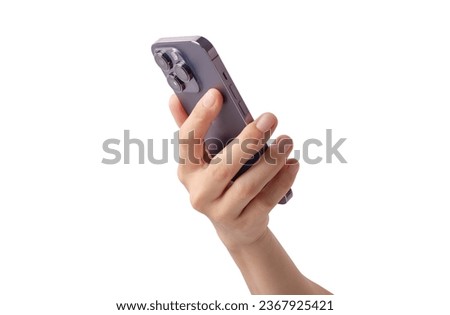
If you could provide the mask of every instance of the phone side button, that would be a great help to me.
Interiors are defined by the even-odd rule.
[[[231,93],[234,98],[234,99],[238,100],[238,94],[237,90],[233,84],[231,84],[229,85],[230,91]]]
[[[239,109],[241,112],[244,119],[247,124],[251,123],[253,121],[253,117],[250,114],[245,104],[241,101],[239,101],[238,104]]]
[[[243,107],[243,105],[242,101],[239,101],[238,104],[240,112],[245,116],[246,112]]]

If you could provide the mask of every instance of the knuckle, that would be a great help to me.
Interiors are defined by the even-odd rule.
[[[210,121],[215,112],[214,107],[209,107],[201,106],[200,101],[195,107],[190,116],[191,120],[198,122]]]
[[[203,205],[201,196],[199,194],[195,193],[191,193],[190,196],[190,202],[193,208],[199,211],[201,211]]]
[[[221,182],[225,180],[230,180],[232,176],[230,168],[229,168],[225,165],[216,165],[213,167],[211,167],[211,175],[213,179],[213,180]]]
[[[249,196],[254,196],[257,192],[258,194],[258,188],[257,183],[252,181],[248,181],[246,182],[237,180],[237,181],[233,183],[234,189],[236,194],[236,198],[240,199],[238,200],[243,200],[249,198]]]
[[[267,211],[270,210],[275,207],[278,202],[278,200],[281,200],[282,196],[279,197],[281,198],[271,198],[268,196],[265,197],[267,198],[259,198],[257,201],[257,207],[259,208]],[[277,201],[274,201],[275,200]]]
[[[209,116],[209,113],[202,108],[192,112],[191,116],[192,121],[197,125],[205,122]]]
[[[225,224],[229,225],[230,221],[230,218],[229,213],[228,215],[226,211],[219,210],[221,209],[216,209],[216,211],[211,212],[209,215],[210,220],[214,222],[214,223]]]
[[[205,211],[207,193],[205,189],[197,189],[190,192],[190,201],[193,208],[201,212]]]

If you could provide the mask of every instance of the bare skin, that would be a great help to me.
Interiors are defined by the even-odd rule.
[[[245,173],[230,185],[231,180],[241,167],[241,158],[249,158],[248,154],[235,145],[229,145],[208,163],[204,159],[204,145],[198,144],[189,146],[185,144],[180,145],[180,160],[186,160],[178,167],[178,177],[189,192],[192,206],[211,220],[219,237],[226,247],[240,270],[252,294],[332,294],[307,278],[300,272],[268,227],[269,214],[292,185],[299,169],[298,160],[287,158],[292,149],[292,140],[287,136],[280,136],[268,149],[265,154],[267,158],[262,158]],[[173,116],[180,129],[179,136],[180,140],[188,138],[189,133],[193,131],[196,139],[203,139],[211,123],[219,113],[222,105],[222,95],[216,90],[212,89],[201,99],[189,117],[175,95],[170,98],[169,106]],[[245,128],[237,138],[241,144],[244,139],[264,140],[273,133],[277,125],[277,119],[273,114],[265,113]],[[252,149],[259,150],[266,141],[255,141]],[[232,146],[231,161],[225,159]]]

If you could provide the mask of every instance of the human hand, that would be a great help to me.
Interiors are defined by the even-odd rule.
[[[293,184],[299,168],[298,160],[287,158],[292,149],[292,140],[287,136],[280,136],[268,148],[258,161],[251,168],[231,184],[231,180],[241,167],[243,160],[248,159],[255,153],[261,149],[275,129],[277,124],[276,118],[273,114],[265,113],[248,125],[233,142],[228,145],[209,162],[205,161],[204,154],[203,139],[212,122],[220,112],[222,104],[222,97],[219,91],[211,89],[202,98],[188,117],[176,95],[171,96],[169,104],[173,116],[180,129],[179,135],[180,145],[180,163],[178,169],[178,177],[189,192],[192,206],[211,220],[220,238],[227,248],[231,250],[240,248],[254,244],[268,232],[269,213],[277,204]],[[197,140],[195,144],[191,141],[193,136]]]

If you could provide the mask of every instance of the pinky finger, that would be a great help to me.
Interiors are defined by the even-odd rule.
[[[265,187],[260,192],[246,207],[241,216],[255,216],[266,215],[275,207],[291,187],[295,180],[299,167],[298,161],[294,159],[289,159],[286,164],[277,174],[273,179],[269,181]]]

